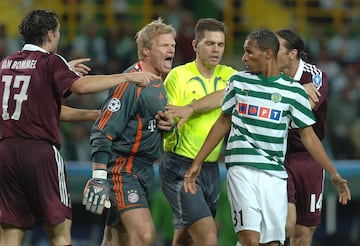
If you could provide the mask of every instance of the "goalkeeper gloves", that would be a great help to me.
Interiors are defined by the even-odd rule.
[[[109,195],[110,191],[110,187],[107,178],[107,170],[93,170],[93,174],[91,179],[89,179],[84,189],[83,195],[83,199],[82,204],[85,205],[85,209],[93,213],[102,214],[105,208],[110,208],[111,204]]]

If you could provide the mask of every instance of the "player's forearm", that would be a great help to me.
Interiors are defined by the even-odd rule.
[[[129,78],[127,73],[122,74],[102,75],[91,75],[82,77],[78,79],[73,83],[71,87],[71,91],[77,94],[86,94],[98,92],[109,89],[110,88],[124,82],[128,81]]]
[[[99,115],[100,111],[98,110],[93,110],[83,109],[73,108],[63,105],[61,106],[60,119],[60,120],[64,122],[71,121],[92,121],[96,120]]]
[[[214,92],[200,99],[195,101],[188,105],[189,106],[193,109],[193,112],[202,112],[210,110],[221,107],[224,97],[224,90],[220,90],[215,92]]]

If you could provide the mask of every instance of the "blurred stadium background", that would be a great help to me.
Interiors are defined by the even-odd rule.
[[[37,8],[51,9],[57,12],[61,19],[61,41],[58,52],[69,60],[81,57],[92,57],[91,65],[93,74],[120,72],[137,60],[137,53],[134,41],[134,35],[143,25],[160,16],[175,27],[178,32],[175,65],[192,60],[194,56],[190,43],[193,37],[192,29],[198,18],[207,17],[215,17],[225,22],[228,28],[225,53],[223,63],[238,69],[244,68],[241,61],[243,41],[247,33],[257,28],[264,27],[274,30],[285,27],[294,28],[304,38],[311,61],[323,69],[329,75],[329,106],[327,135],[323,143],[341,174],[347,178],[353,193],[353,201],[346,207],[338,206],[336,194],[327,178],[323,206],[323,224],[316,230],[313,246],[345,246],[360,245],[360,120],[360,0],[194,0],[54,0],[0,0],[0,59],[22,47],[22,42],[18,34],[18,26],[24,15],[31,10]],[[74,246],[89,245],[99,245],[105,218],[87,213],[80,205],[82,188],[90,175],[89,148],[88,139],[91,123],[62,123],[63,145],[62,152],[67,164],[69,179],[74,203],[73,226]],[[152,210],[158,233],[157,246],[167,246],[172,235],[171,214],[157,183],[153,195]],[[235,245],[235,236],[233,232],[224,184],[217,219],[219,227],[219,246]],[[90,96],[71,96],[66,102],[69,106],[88,108],[99,108],[104,99],[105,92]],[[34,231],[28,233],[24,245],[48,245],[41,228],[37,227]],[[226,174],[222,166],[222,176]]]

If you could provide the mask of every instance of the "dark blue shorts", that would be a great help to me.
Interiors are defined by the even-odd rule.
[[[201,172],[196,181],[197,194],[193,195],[185,192],[183,186],[183,177],[185,172],[192,163],[192,159],[184,157],[168,152],[166,152],[160,161],[159,171],[161,182],[162,190],[173,210],[173,224],[175,229],[187,228],[195,222],[203,218],[216,215],[217,204],[220,194],[220,181],[219,166],[217,162],[211,163],[204,163]]]
[[[31,229],[34,225],[36,217],[42,223],[48,225],[56,225],[72,218],[70,194],[67,186],[64,162],[59,151],[52,145],[44,141],[16,138],[10,138],[0,141],[0,222],[24,229]]]
[[[297,213],[297,224],[305,226],[318,226],[321,222],[321,214],[323,194],[324,176],[324,172],[322,168],[311,156],[308,152],[302,152],[286,155],[285,164],[289,177],[288,178],[288,202],[295,204]]]

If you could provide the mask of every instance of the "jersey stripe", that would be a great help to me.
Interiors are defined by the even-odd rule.
[[[114,188],[116,196],[116,204],[118,204],[118,208],[122,208],[125,204],[124,199],[124,195],[122,192],[122,188],[123,184],[122,180],[122,176],[120,175],[121,171],[126,164],[126,158],[120,157],[116,159],[116,162],[114,167],[113,167],[111,171],[112,173],[112,180],[114,184]]]
[[[137,90],[136,100],[137,102],[139,98],[142,90],[144,88],[142,87],[138,87]]]
[[[111,110],[106,109],[104,113],[102,115],[100,120],[99,121],[98,125],[99,129],[103,130],[105,126],[111,117],[113,113],[113,112],[109,111]],[[112,98],[116,98],[120,99],[124,93],[129,84],[127,83],[123,83],[119,85],[115,90]]]
[[[138,121],[138,126],[137,133],[135,139],[135,141],[133,147],[131,151],[131,156],[134,156],[137,152],[139,148],[142,137],[142,130],[143,128],[141,116],[138,114],[136,114],[136,117]],[[132,167],[132,162],[130,166],[130,164],[127,165],[127,172],[130,172]]]
[[[59,151],[58,150],[55,146],[52,146],[53,150],[54,150],[55,158],[57,164],[58,172],[58,176],[59,194],[61,202],[62,203],[67,207],[70,207],[70,203],[67,189],[66,184],[65,177],[64,162]]]

